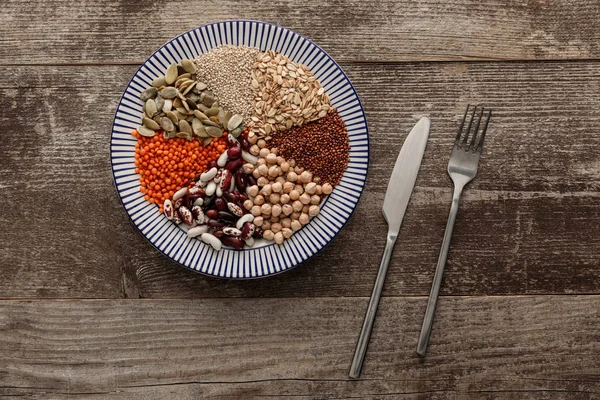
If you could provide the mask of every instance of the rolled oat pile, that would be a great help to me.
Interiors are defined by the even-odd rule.
[[[282,54],[270,50],[259,55],[255,62],[252,74],[252,87],[254,91],[254,115],[250,124],[251,130],[261,137],[268,136],[271,132],[285,130],[325,116],[331,107],[329,98],[320,83],[309,68],[294,62]]]
[[[241,114],[244,118],[244,125],[248,124],[253,113],[252,104],[254,96],[251,84],[252,80],[252,71],[253,65],[259,53],[259,49],[250,47],[225,45],[214,48],[207,53],[199,55],[194,61],[197,71],[197,81],[206,83],[211,91],[218,97],[220,105],[235,114]]]

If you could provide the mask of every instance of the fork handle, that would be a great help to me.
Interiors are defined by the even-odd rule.
[[[454,226],[459,206],[459,202],[462,191],[465,184],[455,184],[453,199],[439,256],[435,273],[420,334],[416,353],[420,356],[425,356],[431,332],[436,307],[448,253]]]

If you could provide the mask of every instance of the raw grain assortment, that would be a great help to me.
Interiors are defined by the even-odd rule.
[[[329,97],[311,70],[280,53],[270,50],[263,52],[256,48],[226,45],[217,47],[193,60],[186,59],[171,65],[139,95],[143,105],[140,126],[131,133],[137,138],[135,154],[136,173],[140,175],[140,189],[146,200],[157,205],[167,218],[184,229],[190,238],[196,238],[218,250],[225,247],[241,250],[264,240],[281,244],[317,216],[324,199],[341,180],[349,160],[349,142],[345,123],[330,103]]]

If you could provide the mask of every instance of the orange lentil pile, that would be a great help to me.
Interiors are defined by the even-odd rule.
[[[336,110],[328,113],[325,117],[298,127],[276,133],[272,135],[269,145],[277,148],[280,154],[286,159],[294,159],[298,165],[312,172],[315,176],[320,178],[322,183],[327,182],[334,186],[339,183],[349,162],[349,139],[345,123]]]
[[[135,172],[141,175],[140,180],[140,191],[145,195],[145,199],[151,203],[156,203],[161,207],[161,213],[164,200],[172,198],[175,192],[186,185],[194,185],[193,178],[199,173],[204,172],[208,163],[216,159],[227,149],[226,132],[223,137],[215,139],[206,147],[196,140],[189,140],[181,138],[164,139],[162,132],[158,132],[154,137],[144,137],[135,130],[131,133],[138,140],[135,146]]]

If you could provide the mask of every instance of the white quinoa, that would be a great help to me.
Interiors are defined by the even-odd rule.
[[[205,83],[216,96],[223,107],[235,114],[241,114],[244,118],[244,125],[248,127],[253,111],[253,90],[251,85],[253,65],[260,50],[252,47],[224,45],[214,48],[207,53],[199,55],[194,61],[197,69],[197,80]]]

